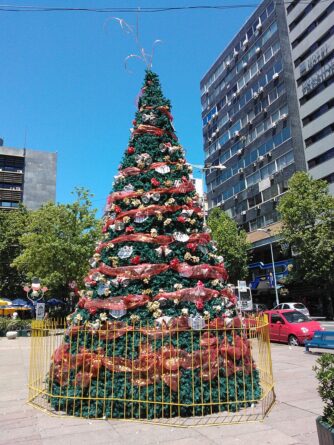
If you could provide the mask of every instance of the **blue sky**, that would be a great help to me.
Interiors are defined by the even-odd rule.
[[[71,192],[76,185],[86,187],[94,194],[93,203],[100,211],[110,190],[113,178],[124,150],[127,146],[129,132],[135,111],[135,99],[141,87],[145,68],[143,64],[134,60],[128,62],[133,74],[126,72],[123,63],[126,56],[137,51],[131,36],[122,32],[116,21],[108,20],[112,15],[121,17],[131,24],[135,24],[136,16],[131,14],[73,13],[32,13],[0,12],[0,56],[1,60],[0,79],[0,137],[4,138],[6,146],[23,147],[26,139],[26,147],[39,150],[56,151],[58,155],[57,182],[57,202],[67,202],[72,199]],[[203,163],[202,134],[199,83],[203,75],[255,8],[246,8],[221,11],[187,11],[152,14],[141,13],[139,30],[142,44],[149,51],[154,40],[159,39],[164,42],[156,47],[153,69],[159,74],[165,96],[172,101],[175,127],[181,144],[186,148],[188,162]],[[18,5],[68,6],[81,7],[137,7],[237,3],[227,0],[204,2],[200,0],[177,1],[167,0],[150,1],[64,0],[10,0],[9,4]]]

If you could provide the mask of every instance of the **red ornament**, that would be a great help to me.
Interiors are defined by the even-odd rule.
[[[174,258],[174,259],[170,261],[170,265],[172,269],[176,268],[180,262],[179,261],[177,258]]]
[[[120,207],[116,205],[114,208],[115,213],[121,213],[121,208]]]
[[[140,263],[141,259],[142,258],[138,255],[136,256],[132,258],[131,257],[130,263],[134,265],[138,265]]]
[[[197,246],[197,244],[195,243],[187,243],[186,247],[188,247],[186,248],[193,252],[196,250]]]
[[[202,299],[197,299],[195,302],[195,303],[197,310],[203,310],[204,306],[204,303]]]
[[[134,227],[132,226],[128,226],[127,228],[126,226],[125,232],[128,233],[133,233],[134,231]]]
[[[85,302],[86,304],[87,299],[83,297],[84,298],[81,298],[78,302],[78,307],[80,308],[84,308]]]
[[[128,154],[133,154],[135,152],[135,148],[133,146],[129,146],[127,150]]]
[[[156,178],[152,178],[151,180],[151,184],[155,187],[161,186],[160,185],[160,180],[159,182]]]
[[[181,180],[183,181],[181,182],[187,183],[188,182],[188,178],[186,176],[182,176]]]
[[[97,309],[95,308],[89,308],[88,311],[90,314],[91,315],[95,315],[97,311]]]
[[[185,223],[186,222],[186,218],[183,216],[179,216],[178,218],[177,216],[177,221],[181,223]]]
[[[136,126],[137,123],[136,120],[133,120],[132,122],[134,127],[135,126]]]

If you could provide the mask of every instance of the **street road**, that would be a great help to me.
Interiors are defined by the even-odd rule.
[[[321,321],[320,323],[322,327],[324,327],[326,331],[334,331],[334,321]]]

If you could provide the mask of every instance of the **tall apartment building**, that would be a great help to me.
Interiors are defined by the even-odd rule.
[[[284,6],[270,0],[265,0],[256,10],[207,72],[201,82],[201,93],[205,158],[206,165],[225,164],[226,170],[209,170],[206,176],[209,209],[219,205],[248,232],[255,232],[252,241],[256,242],[264,236],[255,230],[277,223],[278,217],[276,208],[278,201],[287,189],[287,182],[296,170],[306,170],[306,165],[289,39]]]
[[[21,202],[29,209],[34,210],[38,208],[44,203],[48,201],[54,201],[56,194],[56,166],[57,154],[55,153],[25,149],[11,148],[2,146],[3,142],[0,138],[0,210],[9,210],[17,208]]]
[[[317,0],[306,2],[295,0],[285,4],[287,21],[293,61],[294,74],[300,111],[300,118],[305,149],[305,155],[309,172],[314,178],[328,180],[330,193],[334,194],[334,0],[323,1]]]

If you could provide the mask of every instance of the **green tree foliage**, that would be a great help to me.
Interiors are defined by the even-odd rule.
[[[334,224],[333,220],[334,212],[334,198],[328,194],[326,181],[314,180],[306,172],[298,172],[289,180],[289,190],[280,201],[278,209],[281,215],[283,225],[282,236],[290,245],[296,253],[295,263],[290,276],[290,280],[326,287],[329,296],[334,282]]]
[[[248,259],[247,250],[250,249],[251,245],[246,238],[246,232],[243,230],[239,230],[235,221],[219,208],[215,208],[210,213],[208,221],[208,225],[212,231],[213,240],[217,243],[218,252],[224,256],[224,260],[226,267],[229,272],[229,281],[236,284],[238,279],[239,280],[246,278],[248,271],[247,265],[248,263]]]
[[[19,272],[16,268],[11,267],[11,264],[15,258],[17,256],[21,253],[22,249],[19,243],[19,239],[22,235],[24,233],[28,218],[28,211],[23,207],[19,208],[19,209],[7,212],[3,211],[0,212],[0,296],[9,298],[18,297],[22,292],[22,286],[26,279],[26,278],[23,272]]]
[[[95,210],[91,210],[91,203],[88,191],[81,189],[75,189],[76,199],[72,204],[61,204],[47,203],[37,210],[30,213],[25,232],[19,240],[22,249],[18,257],[13,261],[13,265],[21,272],[26,274],[29,280],[35,276],[39,277],[42,283],[50,288],[58,296],[66,295],[67,286],[70,281],[74,280],[80,283],[88,270],[88,261],[95,246],[100,225],[95,218]]]

